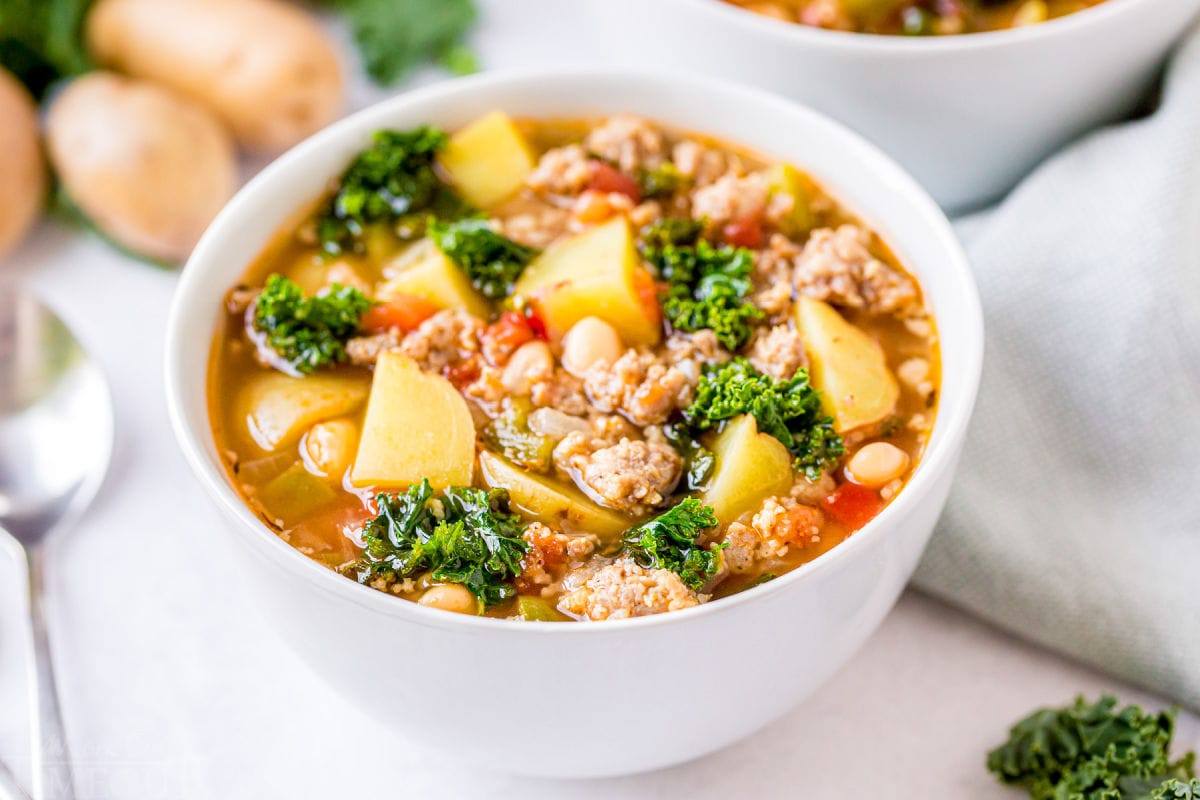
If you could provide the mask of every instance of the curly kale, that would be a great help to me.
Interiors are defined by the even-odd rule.
[[[650,258],[647,253],[657,252],[668,246],[692,246],[701,238],[705,225],[704,221],[677,217],[665,217],[643,227],[639,232],[639,248],[645,257]]]
[[[675,194],[678,190],[688,183],[687,177],[670,161],[664,161],[661,165],[652,169],[640,168],[636,173],[635,177],[643,199],[651,199],[668,198]]]
[[[688,498],[661,515],[627,531],[624,537],[625,548],[635,562],[646,568],[667,569],[679,574],[684,584],[697,591],[714,577],[720,566],[719,552],[726,546],[722,543],[706,550],[700,542],[706,532],[719,524],[714,510],[694,498]]]
[[[473,286],[489,299],[497,300],[506,298],[511,294],[515,283],[525,268],[540,252],[536,249],[519,244],[494,231],[485,219],[471,218],[449,223],[434,221],[429,223],[427,229],[436,246],[467,275]]]
[[[375,133],[372,145],[360,153],[340,179],[338,189],[318,218],[317,233],[322,250],[330,255],[361,251],[365,228],[374,223],[392,224],[428,211],[445,218],[462,217],[468,210],[464,202],[434,173],[435,156],[448,142],[447,134],[435,128],[422,126],[410,131],[379,130]]]
[[[688,428],[686,424],[668,424],[663,427],[663,432],[668,442],[682,457],[684,464],[684,483],[688,491],[701,491],[705,489],[715,467],[715,454],[704,446]]]
[[[362,317],[374,303],[357,289],[336,284],[314,297],[305,297],[299,286],[282,275],[272,274],[254,305],[253,327],[264,336],[265,343],[298,374],[309,374],[322,367],[346,361],[345,342],[358,332]]]
[[[507,491],[498,489],[490,491],[465,487],[451,487],[436,495],[428,481],[424,480],[401,494],[381,494],[376,497],[378,515],[363,527],[364,554],[354,567],[360,582],[368,582],[380,576],[390,579],[403,579],[428,570],[434,579],[464,585],[485,607],[497,604],[517,596],[512,581],[520,572],[522,557],[529,547],[521,536],[523,525],[519,517],[510,510]]]
[[[759,431],[777,438],[794,457],[794,468],[814,481],[844,454],[843,441],[833,429],[833,419],[823,412],[820,393],[810,385],[807,369],[799,369],[791,379],[781,381],[760,373],[742,356],[724,364],[708,366],[702,375],[694,400],[683,412],[684,421],[694,432],[717,428],[722,423],[741,414],[749,414],[755,417]]]
[[[753,324],[763,318],[763,312],[746,298],[754,287],[749,276],[753,267],[753,253],[747,249],[713,245],[704,239],[697,239],[691,244],[677,244],[674,240],[690,236],[695,228],[674,223],[660,227],[643,238],[642,255],[668,284],[662,299],[663,313],[676,330],[691,332],[711,328],[723,346],[732,351],[737,350],[749,340],[753,332]]]
[[[988,754],[987,767],[1001,782],[1025,788],[1034,800],[1166,800],[1173,798],[1193,798],[1200,787],[1193,779],[1193,753],[1173,763],[1168,754],[1174,729],[1174,712],[1148,713],[1133,705],[1118,709],[1116,698],[1107,695],[1091,705],[1079,696],[1071,706],[1037,710],[1011,728],[1008,741]]]

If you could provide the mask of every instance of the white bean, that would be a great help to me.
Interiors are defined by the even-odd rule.
[[[847,471],[854,482],[872,488],[879,488],[902,476],[909,466],[909,457],[906,452],[888,442],[872,442],[862,447],[852,456],[847,465]]]
[[[444,584],[431,587],[416,601],[421,605],[455,613],[478,614],[478,602],[468,589],[458,584]]]
[[[340,481],[350,467],[354,457],[359,434],[357,425],[350,420],[341,419],[317,423],[311,427],[301,441],[301,453],[307,469],[318,476]]]
[[[535,340],[521,345],[511,356],[501,375],[501,383],[514,395],[523,396],[528,394],[532,383],[541,378],[548,377],[553,371],[553,355],[545,341]]]
[[[585,317],[577,322],[567,331],[562,341],[562,365],[568,372],[581,378],[587,370],[599,362],[609,366],[620,357],[624,349],[619,335],[612,325],[596,317]]]

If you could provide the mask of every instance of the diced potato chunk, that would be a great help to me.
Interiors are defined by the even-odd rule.
[[[768,497],[787,494],[793,484],[792,456],[778,440],[768,434],[758,432],[756,419],[750,415],[741,415],[731,420],[717,437],[713,445],[715,460],[713,478],[700,500],[712,507],[721,523],[728,524],[743,514],[756,508]]]
[[[597,317],[611,324],[627,345],[654,345],[660,337],[659,310],[650,277],[640,265],[630,224],[624,217],[619,217],[553,246],[529,265],[516,285],[516,293],[531,300],[553,339],[557,341],[579,320],[589,316]]]
[[[356,412],[367,397],[368,382],[359,376],[316,374],[303,377],[293,377],[277,372],[255,374],[242,388],[239,407],[252,439],[265,451],[273,451],[292,442],[315,423]]]
[[[508,116],[502,112],[495,111],[462,128],[450,138],[440,157],[441,164],[458,190],[470,203],[483,208],[487,208],[509,197],[519,189],[535,165],[533,155],[523,136]]]
[[[796,306],[796,321],[803,335],[810,362],[813,385],[822,392],[825,409],[833,418],[835,430],[840,433],[880,421],[892,413],[900,394],[897,381],[888,367],[883,349],[871,336],[846,320],[828,303],[802,296]]]
[[[789,164],[776,164],[768,170],[768,185],[772,195],[785,195],[791,199],[793,207],[791,213],[781,221],[786,233],[793,236],[804,233],[816,227],[816,217],[811,206],[812,198],[816,191],[816,187],[812,180]]]
[[[427,478],[436,489],[471,484],[475,449],[475,427],[466,402],[452,384],[443,377],[422,371],[414,361],[396,351],[382,353],[377,362],[363,429],[351,477],[353,485],[385,489],[404,488]]]
[[[429,301],[440,309],[462,309],[475,316],[487,319],[490,315],[491,305],[471,284],[465,273],[427,238],[413,245],[383,270],[388,277],[377,289],[376,298],[385,302],[402,295],[417,296]]]
[[[611,510],[603,508],[572,487],[559,483],[553,479],[524,471],[497,455],[484,450],[479,456],[481,477],[487,487],[508,489],[513,506],[549,526],[574,533],[593,533],[606,542],[616,541],[632,524],[631,520]]]

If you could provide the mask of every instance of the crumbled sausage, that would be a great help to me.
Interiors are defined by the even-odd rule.
[[[583,148],[578,143],[548,150],[540,159],[534,170],[526,178],[526,185],[536,191],[562,195],[577,195],[590,181],[592,174],[592,166]]]
[[[560,440],[553,452],[553,462],[558,472],[569,476],[573,469],[597,451],[615,445],[623,439],[637,438],[638,430],[630,423],[621,417],[613,415],[597,415],[585,424],[585,429],[568,431]]]
[[[556,367],[551,373],[532,383],[530,389],[530,398],[536,407],[554,408],[566,414],[577,416],[585,416],[589,410],[588,400],[584,393],[583,382],[563,369]]]
[[[630,349],[611,365],[599,362],[587,370],[584,377],[584,387],[594,407],[606,412],[619,412],[639,426],[664,422],[675,409],[688,405],[693,397],[694,386],[688,375],[673,365],[668,365],[649,351]]]
[[[789,497],[768,498],[747,522],[737,521],[730,525],[723,539],[728,545],[723,552],[724,563],[732,573],[747,573],[757,565],[784,557],[791,547],[800,547],[819,541],[821,527],[824,517],[818,508],[802,504]]]
[[[680,480],[681,461],[678,455],[669,445],[638,440],[622,439],[614,445],[597,450],[589,454],[576,453],[565,459],[573,478],[601,505],[633,514],[643,514],[662,503]]]
[[[653,168],[661,164],[663,157],[663,140],[661,132],[644,119],[630,115],[618,115],[610,118],[589,133],[584,144],[584,150],[616,165],[622,172],[631,173],[640,168]]]
[[[458,310],[445,310],[437,313],[422,322],[417,329],[406,335],[400,345],[401,351],[416,362],[426,371],[439,372],[480,351],[479,337],[483,329],[482,322],[468,313]]]
[[[713,329],[702,329],[693,333],[672,332],[664,344],[669,362],[677,366],[684,361],[692,362],[698,367],[703,365],[724,363],[731,358],[731,354],[722,347]]]
[[[628,195],[618,192],[607,192],[588,190],[581,194],[575,201],[571,208],[572,228],[578,230],[590,225],[598,224],[618,215],[630,213],[634,207],[632,199]]]
[[[517,589],[524,594],[539,592],[549,595],[557,594],[557,584],[566,570],[580,565],[594,552],[599,542],[598,538],[592,534],[569,535],[558,532],[539,522],[533,522],[523,530],[522,536],[530,547],[521,561],[522,572],[516,579]]]
[[[917,298],[916,288],[911,279],[888,266],[870,252],[870,233],[856,225],[845,224],[835,229],[824,228],[813,232],[796,262],[795,281],[798,290],[806,295],[838,305],[878,313],[893,313],[913,304]]]
[[[707,220],[710,226],[718,226],[730,221],[761,215],[766,206],[768,195],[768,183],[764,173],[753,173],[741,177],[728,172],[712,184],[695,189],[692,195],[692,218]]]
[[[675,573],[664,569],[647,570],[628,559],[621,559],[592,572],[581,586],[563,597],[559,604],[559,610],[577,617],[596,621],[636,617],[679,610],[697,605],[701,602],[701,597],[687,587]]]
[[[694,186],[701,187],[709,185],[728,172],[739,173],[741,168],[740,161],[733,155],[727,156],[724,152],[707,147],[693,140],[682,140],[673,147],[672,160],[680,173],[691,180]]]
[[[785,323],[760,332],[753,341],[749,354],[750,363],[760,372],[779,380],[787,380],[793,377],[798,369],[807,365],[807,359],[803,340],[800,334],[794,327]]]
[[[837,487],[836,481],[830,471],[826,471],[815,481],[810,481],[804,474],[798,475],[788,495],[798,502],[808,505],[815,505],[832,493]]]
[[[380,354],[386,351],[399,347],[401,342],[401,336],[395,329],[377,334],[352,338],[347,341],[345,348],[348,358],[352,364],[363,366],[376,363]]]
[[[225,302],[228,313],[239,316],[244,315],[247,311],[256,301],[262,289],[243,286],[236,286],[227,293]]]
[[[570,218],[570,209],[539,203],[528,210],[503,218],[491,220],[493,225],[499,233],[523,245],[540,249],[544,249],[566,232]]]
[[[771,316],[777,316],[787,311],[791,305],[793,292],[793,270],[795,261],[802,251],[792,240],[781,234],[776,233],[770,237],[767,247],[756,254],[755,261],[754,279],[757,290],[753,297],[754,304]]]

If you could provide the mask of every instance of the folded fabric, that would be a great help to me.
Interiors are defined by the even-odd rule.
[[[1161,103],[1153,115],[1096,132],[1046,162],[996,209],[960,227],[975,268],[986,316],[988,346],[978,407],[951,502],[915,579],[917,586],[1025,637],[1200,710],[1200,33],[1193,32],[1169,64]]]

